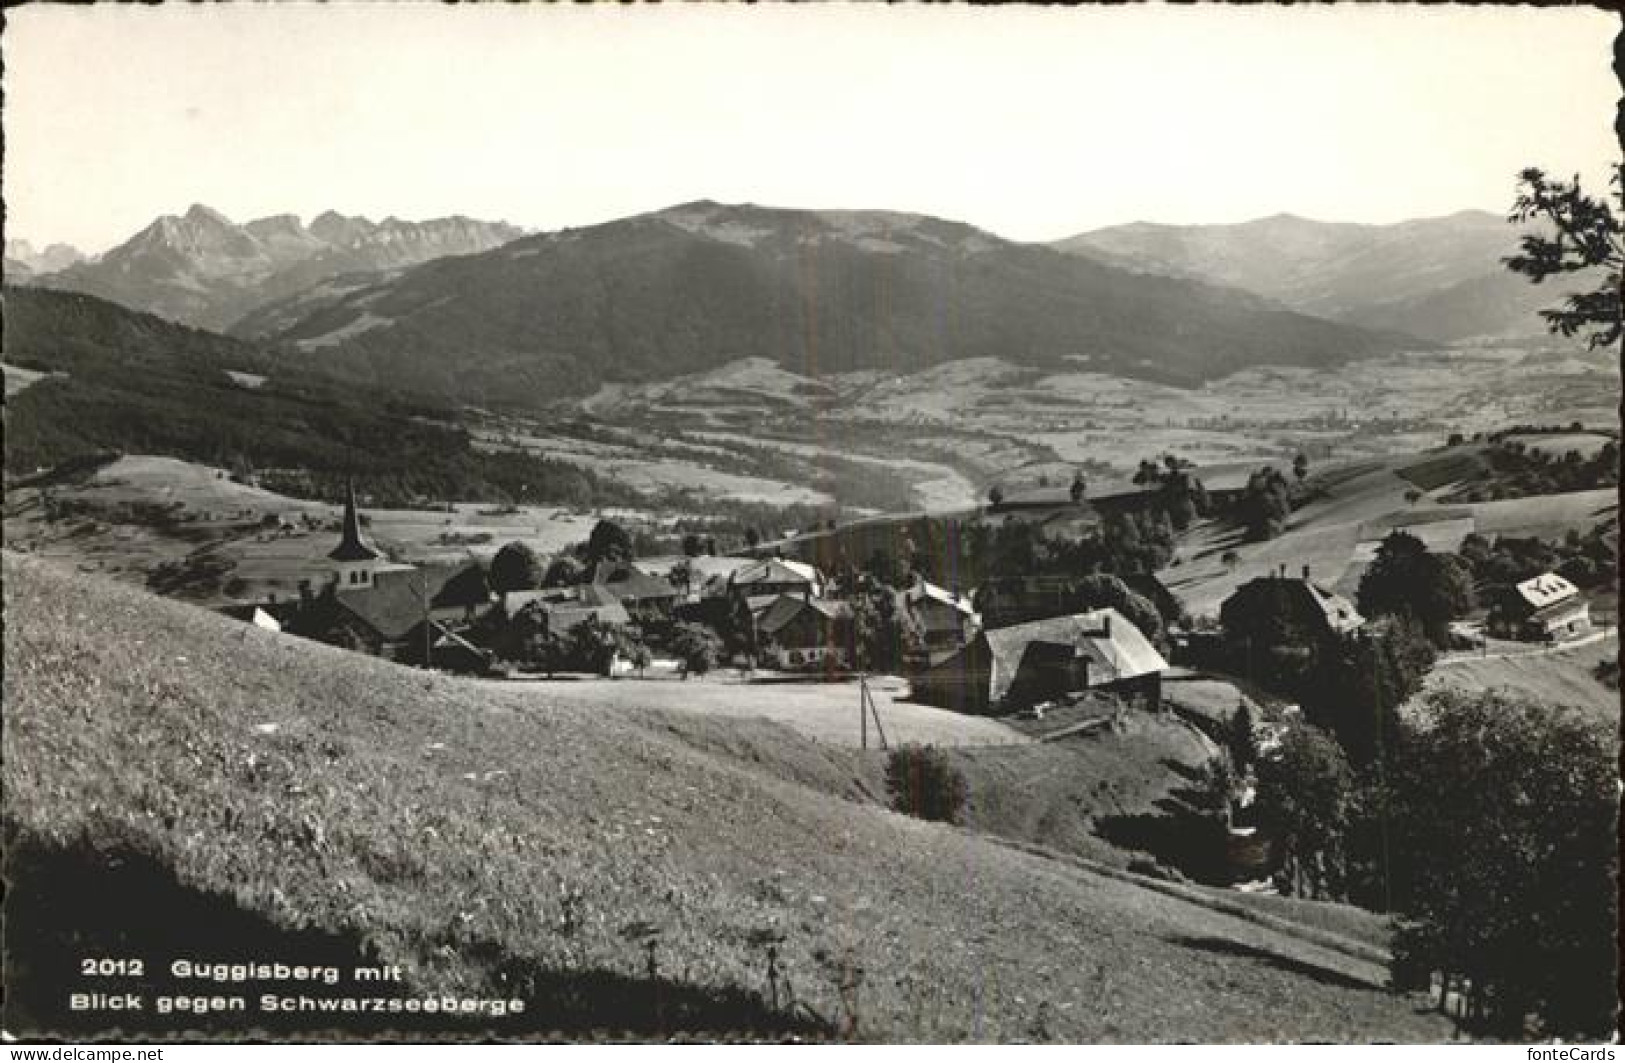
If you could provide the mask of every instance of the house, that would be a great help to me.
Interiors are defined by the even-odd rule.
[[[975,714],[1003,713],[1085,690],[1104,690],[1145,699],[1154,707],[1160,704],[1161,675],[1169,666],[1148,639],[1115,609],[1108,608],[982,631],[960,650],[912,678],[912,696],[921,702]]]
[[[627,608],[602,586],[589,583],[572,587],[506,592],[494,612],[499,626],[528,611],[542,620],[544,630],[562,635],[578,624],[591,620],[606,626],[625,626],[634,620]]]
[[[483,571],[476,562],[419,566],[397,566],[369,571],[366,584],[352,587],[332,583],[321,596],[307,595],[288,629],[297,634],[395,659],[407,648],[421,661],[426,628],[430,638],[473,622],[479,608],[491,601]]]
[[[1558,641],[1583,635],[1591,630],[1589,605],[1574,584],[1562,576],[1548,572],[1516,584],[1492,609],[1489,618],[1489,630],[1496,636],[1534,641]]]
[[[1333,640],[1358,629],[1366,621],[1348,599],[1311,579],[1310,567],[1305,565],[1300,578],[1286,576],[1284,566],[1275,572],[1243,583],[1220,606],[1220,619],[1228,641],[1250,640],[1258,646]]]
[[[851,608],[847,603],[828,600],[804,594],[780,594],[757,618],[757,628],[762,644],[762,658],[768,665],[784,670],[806,670],[810,669],[847,670],[852,664],[853,629]]]
[[[681,592],[668,579],[648,574],[627,562],[599,564],[595,567],[590,584],[596,592],[620,603],[636,619],[645,621],[669,618],[673,608],[681,596]]]
[[[824,592],[824,580],[818,569],[808,563],[777,558],[768,558],[743,566],[731,573],[723,586],[723,593],[744,596],[752,613],[758,616],[782,595],[820,598]]]
[[[903,604],[913,619],[928,654],[937,654],[963,646],[980,626],[980,618],[968,596],[955,594],[922,579],[902,594]]]

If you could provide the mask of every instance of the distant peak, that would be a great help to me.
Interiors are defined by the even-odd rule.
[[[201,203],[194,203],[187,211],[184,217],[189,222],[230,226],[234,224],[224,215]]]

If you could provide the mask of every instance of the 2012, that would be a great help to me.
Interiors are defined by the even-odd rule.
[[[81,958],[81,976],[144,976],[144,960],[129,958]]]

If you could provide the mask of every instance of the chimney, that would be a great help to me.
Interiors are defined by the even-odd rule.
[[[1311,566],[1305,563],[1302,567],[1302,578],[1304,582],[1309,582],[1311,577]]]
[[[1103,633],[1105,638],[1110,639],[1112,632],[1112,618],[1110,612],[1103,617]]]

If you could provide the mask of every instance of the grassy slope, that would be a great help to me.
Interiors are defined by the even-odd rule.
[[[78,837],[157,857],[188,887],[224,895],[275,924],[354,931],[383,959],[407,963],[417,987],[486,986],[499,959],[522,956],[546,970],[637,976],[646,954],[622,934],[640,920],[661,928],[661,971],[699,988],[761,987],[764,958],[751,933],[772,928],[785,935],[781,961],[802,999],[830,1018],[841,1012],[833,969],[843,957],[864,969],[860,1033],[889,1038],[1234,1039],[1437,1039],[1448,1031],[1408,1002],[1371,987],[1380,969],[1162,894],[1019,853],[825,792],[863,793],[840,758],[771,724],[520,705],[502,694],[230,623],[215,615],[6,555],[5,776],[7,826],[15,840],[65,844]],[[751,765],[757,748],[796,762],[806,787]]]
[[[1617,633],[1609,638],[1556,652],[1507,657],[1476,658],[1470,655],[1455,656],[1440,662],[1428,676],[1424,690],[1451,689],[1472,692],[1495,688],[1519,697],[1578,708],[1597,719],[1618,721],[1620,710],[1620,694],[1599,681],[1592,672],[1600,662],[1618,658],[1619,646]]]

